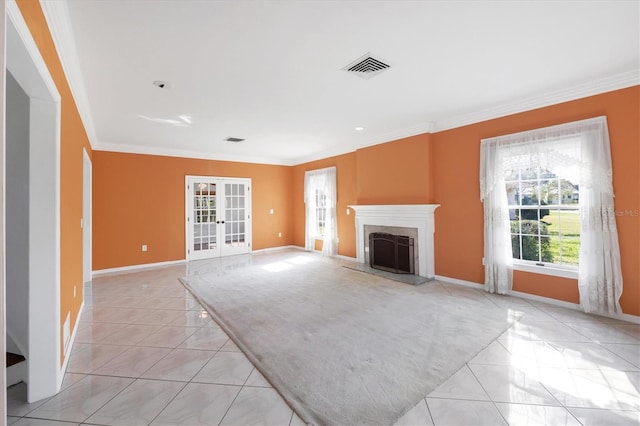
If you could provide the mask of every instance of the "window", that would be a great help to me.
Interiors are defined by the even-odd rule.
[[[606,116],[589,119],[482,140],[480,146],[480,194],[484,211],[484,249],[485,287],[487,291],[508,294],[511,290],[514,265],[527,270],[577,278],[581,305],[586,312],[599,312],[611,315],[622,312],[619,301],[622,290],[622,275],[614,205],[610,145]]]
[[[323,240],[322,249],[323,253],[333,255],[337,253],[337,231],[336,208],[337,193],[336,188],[336,167],[329,167],[329,168],[307,171],[305,174],[304,191],[305,211],[305,249],[314,251],[316,240]]]
[[[576,269],[579,262],[580,228],[579,199],[579,176],[570,173],[577,168],[577,164],[566,164],[553,170],[529,164],[509,168],[509,161],[507,157],[504,177],[509,211],[512,253],[514,259],[539,266],[549,266]]]
[[[327,205],[326,192],[321,189],[315,189],[315,211],[316,209],[315,220],[316,238],[321,239],[324,237],[326,223]]]

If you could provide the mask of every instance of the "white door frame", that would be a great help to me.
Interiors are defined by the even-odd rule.
[[[83,239],[83,282],[87,282],[92,280],[92,163],[87,151],[83,147],[83,215],[82,219]]]
[[[2,30],[0,30],[0,71],[0,112],[0,249],[3,254],[0,257],[0,306],[2,309],[2,315],[0,315],[0,331],[3,335],[0,339],[0,351],[6,354],[6,333],[5,316],[6,309],[5,294],[6,290],[5,275],[5,255],[6,251],[5,230],[5,146],[5,104],[6,100],[5,89],[5,52],[6,26],[5,0],[0,0],[0,21]],[[0,419],[6,419],[6,368],[2,368],[0,398]]]
[[[14,0],[6,0],[6,66],[30,98],[29,219],[29,327],[27,363],[28,401],[32,402],[53,395],[59,391],[64,374],[61,364],[60,277],[60,157],[61,99],[54,82],[17,5]],[[3,245],[7,243],[3,231]]]
[[[250,190],[252,182],[250,178],[239,178],[185,175],[185,257],[186,261],[230,255],[249,253],[251,252],[252,235],[251,202],[251,192]],[[247,185],[246,201],[245,208],[246,214],[245,225],[245,241],[247,245],[242,247],[226,247],[225,240],[226,233],[221,231],[226,226],[217,226],[217,248],[214,250],[208,250],[209,257],[201,257],[195,256],[191,250],[192,243],[191,238],[191,216],[193,209],[193,202],[191,198],[190,184],[194,184],[199,181],[203,182],[216,183],[217,188],[216,193],[217,196],[224,196],[225,189],[223,185],[227,183],[241,183]],[[224,203],[217,203],[216,215],[221,219],[225,213]],[[221,225],[225,223],[223,218]]]

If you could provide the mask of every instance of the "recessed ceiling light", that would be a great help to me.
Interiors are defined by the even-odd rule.
[[[355,127],[356,132],[357,131],[361,131],[364,130],[364,127]]]

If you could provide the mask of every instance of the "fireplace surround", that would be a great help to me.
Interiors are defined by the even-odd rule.
[[[347,206],[355,211],[356,233],[356,246],[357,262],[362,263],[368,263],[367,249],[369,237],[365,230],[365,226],[416,228],[417,232],[415,242],[415,254],[417,259],[416,263],[415,274],[430,279],[435,277],[434,258],[434,212],[439,204],[405,204],[403,205],[353,205]]]

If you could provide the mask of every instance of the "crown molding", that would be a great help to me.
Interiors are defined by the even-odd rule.
[[[240,155],[224,155],[187,150],[142,146],[119,143],[97,142],[93,145],[93,149],[97,150],[127,153],[225,161],[289,166],[293,166],[349,153],[364,148],[426,133],[434,133],[479,122],[502,117],[543,107],[629,87],[640,85],[640,70],[633,70],[605,78],[574,86],[558,91],[482,110],[469,114],[456,116],[436,122],[428,122],[387,133],[381,137],[369,140],[359,144],[349,143],[337,144],[327,149],[313,154],[292,159],[280,159],[269,157],[251,157]]]
[[[640,70],[634,69],[603,78],[592,80],[561,89],[505,103],[468,113],[450,116],[437,121],[427,121],[387,133],[358,143],[342,141],[324,150],[312,154],[291,159],[281,159],[269,157],[248,157],[237,155],[221,155],[185,150],[101,142],[96,137],[95,128],[79,62],[67,2],[62,0],[39,0],[65,74],[87,134],[92,149],[132,153],[254,163],[292,166],[344,154],[368,147],[426,133],[434,133],[548,106],[633,86],[640,85]]]
[[[291,165],[298,165],[327,158],[345,154],[368,147],[399,140],[405,138],[433,132],[435,126],[435,122],[427,122],[386,133],[376,138],[369,139],[361,143],[343,143],[334,145],[329,148],[316,153],[305,156],[298,157],[291,161]]]
[[[211,160],[235,162],[289,166],[295,165],[290,161],[267,157],[256,157],[241,155],[218,154],[187,150],[155,147],[98,141],[93,148],[95,151],[104,151],[146,155],[165,156],[183,158]]]
[[[77,108],[79,113],[92,149],[96,146],[96,140],[95,128],[92,116],[81,70],[78,59],[77,51],[68,8],[66,1],[50,0],[40,0],[40,4],[51,35],[68,84],[72,93]]]
[[[547,92],[540,95],[526,98],[513,102],[505,103],[471,113],[454,116],[436,122],[433,131],[438,132],[493,119],[561,103],[633,86],[640,85],[640,69],[634,69],[629,71],[582,83],[559,90]]]
[[[634,86],[640,85],[640,70],[634,69],[629,71],[599,79],[586,82],[559,90],[546,92],[540,95],[494,106],[467,114],[455,115],[441,120],[422,123],[415,126],[408,127],[388,133],[383,136],[362,144],[341,144],[311,155],[295,158],[294,164],[301,164],[347,153],[363,148],[393,141],[426,133],[435,133],[476,123],[544,107]]]

